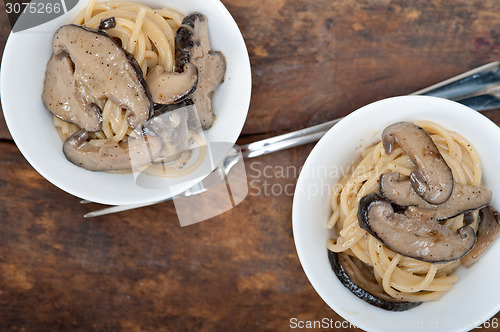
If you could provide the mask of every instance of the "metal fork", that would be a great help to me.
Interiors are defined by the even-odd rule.
[[[179,195],[161,201],[134,205],[119,205],[105,208],[84,214],[86,218],[99,216],[138,208],[153,205],[180,197],[187,197],[204,192],[225,179],[232,167],[244,158],[251,158],[297,146],[318,141],[327,131],[343,118],[339,118],[321,124],[240,146],[235,145],[218,167],[201,182]],[[500,108],[500,62],[492,62],[461,74],[411,94],[434,96],[454,100],[481,112]],[[89,201],[82,201],[83,204]]]

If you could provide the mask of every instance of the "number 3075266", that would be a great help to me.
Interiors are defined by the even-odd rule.
[[[9,14],[13,13],[15,14],[24,13],[28,12],[34,14],[38,13],[40,14],[45,13],[49,14],[54,13],[59,13],[63,10],[60,3],[49,3],[51,2],[43,3],[29,3],[31,2],[23,3],[17,3],[5,2],[6,9],[6,13]]]

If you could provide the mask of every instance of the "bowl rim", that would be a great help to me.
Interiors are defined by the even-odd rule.
[[[318,269],[314,261],[315,257],[311,254],[311,243],[305,243],[306,240],[319,240],[312,236],[311,221],[306,219],[305,208],[318,209],[319,202],[315,206],[310,197],[305,196],[305,186],[310,182],[306,175],[316,163],[321,166],[321,156],[325,155],[325,151],[335,149],[335,142],[339,142],[338,138],[340,134],[352,129],[356,121],[363,120],[367,122],[376,115],[381,116],[383,108],[399,105],[401,109],[396,119],[392,119],[396,111],[391,111],[389,124],[394,122],[403,120],[411,114],[412,120],[426,120],[412,111],[405,110],[403,105],[418,104],[444,107],[443,112],[450,114],[457,111],[469,120],[480,124],[486,128],[488,133],[500,143],[500,128],[494,123],[483,115],[459,103],[437,97],[421,96],[398,96],[377,101],[362,107],[348,115],[326,133],[309,154],[304,164],[298,179],[293,199],[292,214],[292,228],[295,246],[302,267],[308,279],[315,290],[325,302],[344,319],[368,331],[388,331],[387,326],[381,328],[372,321],[359,319],[361,313],[376,313],[385,317],[389,317],[394,324],[401,323],[401,319],[425,312],[422,308],[430,308],[431,303],[425,303],[418,307],[404,312],[389,312],[366,303],[354,295],[342,285],[326,263],[330,272],[327,276],[318,274]],[[450,331],[466,331],[479,325],[497,313],[500,309],[500,301],[495,304],[491,304],[471,321],[454,322],[455,325],[443,330]],[[322,220],[323,224],[318,220],[314,227],[316,234],[321,226],[324,231],[327,235],[326,220]],[[471,274],[469,270],[460,269],[457,273],[461,280]],[[433,310],[440,307],[435,304],[441,301],[459,285],[455,285],[440,301],[431,302]],[[321,244],[324,248],[324,254],[315,250],[314,254],[327,256],[326,241]],[[489,250],[499,252],[500,246],[497,240],[493,247]],[[407,329],[413,331],[424,331],[428,329],[411,328]],[[384,128],[373,129],[379,134]],[[500,201],[497,196],[494,200],[497,206]],[[491,260],[492,254],[482,258]],[[325,259],[321,256],[321,263],[325,264]],[[479,154],[478,144],[472,144],[477,148]],[[446,327],[440,320],[441,327]],[[379,118],[378,122],[385,122]],[[315,210],[312,215],[318,214]],[[436,119],[428,119],[436,122]],[[442,124],[450,129],[448,125]],[[336,292],[334,296],[332,289]]]

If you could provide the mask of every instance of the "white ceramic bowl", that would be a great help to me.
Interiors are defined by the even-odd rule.
[[[493,191],[492,207],[500,208],[500,177],[497,172],[500,162],[500,128],[481,114],[460,104],[440,98],[419,96],[407,96],[386,99],[370,104],[350,114],[331,129],[317,144],[305,162],[297,183],[293,204],[293,233],[299,258],[305,272],[315,290],[332,309],[345,319],[367,331],[467,331],[482,323],[500,310],[500,299],[495,295],[500,293],[499,274],[500,241],[496,242],[475,265],[468,269],[462,268],[458,271],[459,281],[439,301],[427,302],[415,308],[402,312],[390,312],[371,305],[358,298],[342,285],[332,271],[328,260],[326,244],[330,234],[325,226],[331,212],[329,205],[330,190],[341,175],[335,177],[335,171],[347,166],[358,157],[363,149],[378,140],[383,129],[390,124],[399,121],[431,120],[461,134],[470,141],[477,150],[482,163],[484,184]],[[325,169],[329,170],[327,177]]]
[[[78,197],[105,204],[130,204],[151,202],[167,198],[186,190],[198,182],[200,178],[155,179],[160,189],[148,189],[137,185],[132,174],[122,175],[88,171],[71,164],[62,153],[62,143],[55,130],[51,116],[42,103],[41,96],[46,65],[51,53],[51,44],[52,36],[59,26],[72,22],[73,18],[86,6],[89,0],[80,0],[76,7],[65,14],[49,22],[31,29],[11,34],[7,42],[3,56],[1,72],[1,98],[4,116],[13,139],[22,153],[29,162],[42,176],[63,190]],[[237,139],[245,121],[249,106],[251,90],[251,73],[248,53],[242,36],[237,25],[227,10],[219,0],[135,0],[153,7],[167,6],[186,14],[197,11],[207,15],[209,22],[209,31],[213,49],[222,51],[226,57],[227,69],[224,83],[216,91],[213,98],[214,110],[217,118],[213,126],[204,133],[208,142],[225,142],[228,150]],[[217,165],[222,159],[225,153],[217,151],[212,164]]]

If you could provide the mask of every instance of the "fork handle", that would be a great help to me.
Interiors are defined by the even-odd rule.
[[[494,95],[495,89],[500,89],[500,62],[492,62],[461,74],[411,94],[413,95],[425,95],[438,97],[455,100],[480,112],[489,110],[500,107],[500,99]],[[255,142],[241,146],[241,151],[244,158],[251,158],[297,146],[318,141],[326,132],[343,118],[339,118],[324,123],[284,134]]]
[[[500,83],[500,62],[495,61],[476,68],[436,84],[413,93],[416,95],[427,95],[445,98],[461,102],[472,97],[493,93],[492,88],[498,88]],[[483,111],[487,105],[483,106],[478,105],[476,110]]]

